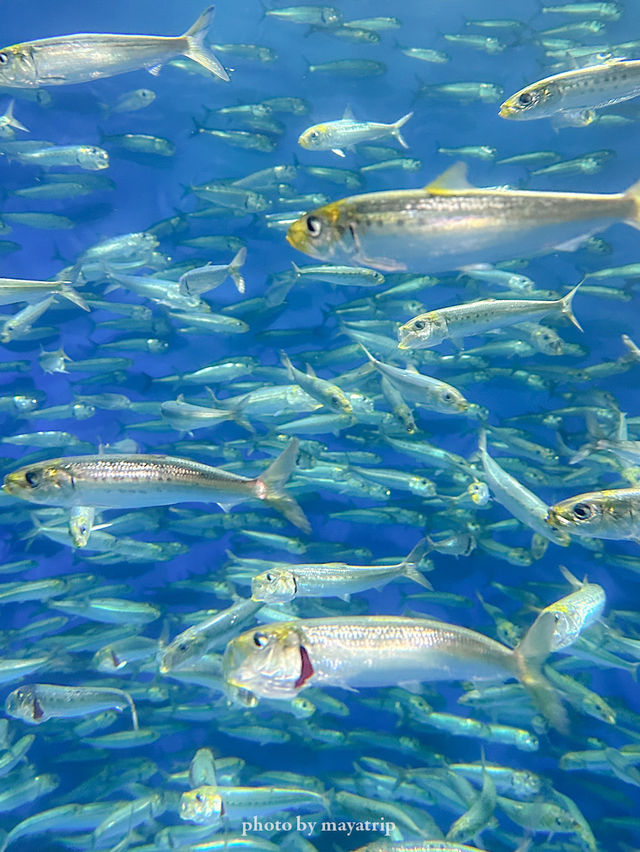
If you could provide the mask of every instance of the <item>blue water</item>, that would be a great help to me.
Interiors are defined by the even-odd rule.
[[[555,128],[550,121],[511,122],[498,118],[498,104],[415,97],[420,82],[483,81],[499,85],[507,96],[549,72],[534,32],[573,20],[567,16],[538,15],[538,4],[497,2],[436,4],[339,1],[345,20],[394,14],[403,27],[382,33],[379,45],[356,44],[264,15],[259,2],[219,3],[210,40],[267,45],[279,54],[276,63],[265,64],[218,54],[232,75],[229,85],[165,66],[158,77],[139,72],[83,84],[48,88],[52,102],[42,106],[8,91],[0,106],[16,95],[16,115],[31,131],[15,138],[48,140],[58,145],[101,144],[102,134],[143,133],[165,137],[176,145],[176,156],[125,155],[105,142],[115,189],[64,201],[30,201],[10,194],[39,180],[42,170],[1,157],[2,212],[47,211],[71,218],[73,229],[45,230],[15,225],[2,239],[14,240],[20,248],[0,257],[2,277],[51,278],[102,239],[143,230],[179,211],[193,213],[199,202],[184,187],[292,163],[357,169],[368,161],[352,152],[342,161],[329,152],[308,152],[297,146],[297,136],[312,123],[340,118],[349,104],[357,118],[391,122],[414,108],[415,114],[403,131],[411,156],[422,160],[420,170],[379,172],[366,177],[362,191],[422,187],[455,161],[436,148],[469,145],[494,146],[500,158],[542,150],[556,151],[564,160],[605,148],[615,154],[598,173],[528,178],[526,168],[468,159],[473,183],[582,192],[621,192],[637,179],[638,124]],[[209,746],[217,757],[237,756],[247,763],[236,783],[251,784],[264,769],[297,772],[318,778],[327,789],[341,788],[359,755],[377,756],[405,767],[423,767],[430,749],[452,762],[481,760],[478,740],[447,735],[380,709],[372,712],[359,699],[384,696],[382,689],[356,694],[332,689],[351,711],[343,718],[316,713],[308,724],[345,734],[358,729],[419,738],[425,759],[377,746],[325,745],[294,731],[288,743],[261,745],[226,734],[231,720],[287,731],[292,718],[271,708],[229,709],[220,693],[163,679],[151,666],[117,679],[91,669],[92,649],[54,659],[28,681],[67,684],[118,685],[134,693],[142,725],[159,731],[155,743],[128,751],[94,752],[81,740],[72,720],[52,721],[35,728],[11,719],[11,738],[36,733],[28,758],[33,771],[59,775],[59,788],[36,801],[0,814],[0,826],[7,831],[25,817],[73,799],[73,789],[107,766],[117,774],[123,759],[152,760],[157,770],[143,781],[146,791],[169,791],[165,813],[138,826],[129,837],[129,848],[161,849],[158,831],[181,823],[167,773],[185,771],[196,749]],[[232,601],[190,583],[223,579],[229,565],[225,550],[284,562],[337,560],[344,550],[367,549],[355,563],[405,555],[423,534],[448,529],[446,512],[396,490],[385,501],[343,496],[308,485],[297,495],[314,528],[308,538],[252,503],[235,510],[252,512],[250,528],[296,536],[308,546],[306,558],[259,546],[231,532],[181,534],[172,523],[174,510],[140,510],[141,527],[125,533],[143,541],[181,542],[189,551],[167,561],[101,565],[95,554],[31,536],[30,507],[2,496],[2,561],[35,560],[35,566],[1,578],[8,583],[90,572],[101,578],[95,589],[125,583],[115,596],[157,604],[163,615],[139,632],[166,642],[189,624],[189,612],[226,608]],[[35,324],[52,328],[42,340],[13,341],[1,347],[3,361],[29,360],[27,372],[0,372],[2,397],[39,390],[41,408],[72,402],[78,393],[125,393],[133,402],[162,402],[183,391],[189,400],[210,404],[204,389],[152,384],[152,378],[195,370],[223,358],[251,354],[264,366],[278,367],[281,348],[302,368],[297,352],[327,351],[349,343],[336,322],[335,307],[369,293],[310,282],[294,286],[280,312],[243,315],[251,329],[244,335],[185,335],[162,308],[119,289],[105,298],[150,305],[169,349],[161,355],[100,349],[103,343],[122,337],[152,336],[100,326],[117,317],[99,309],[87,314],[60,301]],[[638,574],[610,563],[618,554],[639,555],[634,542],[608,542],[600,556],[574,542],[567,550],[550,545],[544,557],[527,567],[516,567],[476,549],[468,559],[433,554],[435,569],[429,576],[436,590],[461,595],[468,604],[451,607],[405,598],[422,590],[405,583],[353,597],[350,607],[326,598],[324,612],[399,614],[411,609],[495,636],[494,623],[477,602],[476,592],[524,629],[535,619],[535,610],[500,592],[492,583],[533,590],[545,605],[569,592],[556,566],[604,586],[608,611],[637,609]],[[617,726],[571,711],[571,734],[541,733],[538,752],[493,744],[485,745],[487,762],[540,772],[554,788],[574,800],[590,824],[601,850],[624,850],[640,843],[637,825],[606,822],[637,815],[637,777],[562,771],[558,758],[567,751],[639,742],[638,687],[628,671],[586,663],[575,672],[618,711]],[[132,438],[139,452],[168,451],[255,476],[275,453],[268,424],[255,422],[256,437],[234,424],[195,431],[193,439],[170,428],[146,432],[135,425],[160,416],[98,409],[91,419],[26,419],[3,413],[2,435],[60,428],[95,446]],[[202,10],[200,2],[13,2],[0,8],[1,40],[7,44],[76,32],[183,33]],[[591,391],[609,391],[629,417],[636,416],[638,366],[627,372],[587,383],[568,380],[540,392],[496,377],[460,387],[469,400],[487,408],[493,426],[516,414],[543,413],[567,404],[591,404]],[[636,336],[638,297],[629,285],[630,301],[578,293],[574,307],[585,332],[558,325],[562,339],[585,348],[582,357],[493,358],[491,366],[536,371],[536,365],[558,364],[574,369],[617,359],[626,353],[620,335]],[[272,153],[246,151],[192,132],[204,109],[258,101],[277,95],[302,97],[311,105],[307,115],[278,114],[286,128]],[[189,236],[233,234],[247,242],[246,299],[263,296],[271,276],[308,261],[257,216],[189,219]],[[637,232],[621,223],[602,234],[605,254],[585,249],[522,261],[518,268],[543,288],[563,293],[590,271],[637,261]],[[497,57],[443,40],[443,33],[467,32],[466,19],[517,17],[533,27]],[[338,434],[311,435],[333,451],[366,450],[379,454],[384,466],[433,474],[412,457],[392,451],[375,429],[356,425]],[[477,449],[477,422],[416,410],[420,437],[469,458]],[[88,373],[44,373],[37,362],[41,348],[63,350],[72,360],[116,355],[132,358],[127,372],[92,382]],[[10,631],[53,613],[45,603],[29,602],[2,606],[3,657],[30,656],[30,640],[13,640]],[[347,58],[375,59],[388,65],[382,77],[350,79],[308,73],[307,64]],[[627,484],[613,469],[593,467],[593,479],[532,488],[549,504],[584,490]],[[470,292],[452,275],[439,285],[414,295],[429,309],[498,293],[482,286]],[[491,850],[514,850],[527,834],[497,810],[498,830],[486,830],[477,846]],[[587,43],[614,44],[640,37],[637,8],[628,0],[623,17]],[[156,101],[142,111],[105,116],[101,106],[140,86],[154,90]],[[180,238],[160,240],[167,265],[188,260],[227,262],[234,252],[209,253],[180,246]],[[425,696],[435,709],[466,715],[459,684],[425,685]],[[57,457],[61,452],[6,444],[2,448],[3,474],[27,459]],[[311,838],[318,849],[354,849],[377,836],[325,832]],[[372,524],[329,518],[333,512],[382,505],[389,511],[389,522]],[[446,50],[452,60],[440,66],[403,56],[396,44]],[[335,199],[347,194],[341,187],[300,173],[294,184],[299,193],[321,192]],[[590,848],[574,836],[537,833],[532,848]],[[205,297],[214,312],[241,300],[230,281]],[[177,702],[211,708],[210,718],[187,723],[170,712]],[[436,798],[423,804],[444,833],[456,816]],[[528,548],[531,531],[521,527],[494,534],[498,542]],[[20,841],[14,849],[65,849],[63,836]],[[586,441],[584,420],[574,419],[562,436],[574,450]],[[363,364],[358,354],[317,372],[327,379]],[[495,503],[475,517],[480,529],[510,516]],[[392,522],[399,508],[426,514],[427,527]],[[531,439],[555,448],[554,431],[533,425]],[[227,453],[188,452],[189,440],[229,448]],[[114,801],[142,796],[140,788],[108,793]],[[58,632],[86,629],[89,621],[76,617]],[[432,373],[454,385],[461,367]],[[638,118],[636,101],[609,111]],[[634,639],[638,623],[618,621],[615,626]],[[231,384],[214,388],[221,398],[242,392]],[[299,613],[318,616],[321,610],[306,602]],[[102,848],[86,838],[69,848]],[[125,713],[108,731],[127,730]],[[86,287],[103,298],[102,279]],[[193,506],[193,511],[216,512],[218,507]],[[624,289],[624,279],[613,279],[607,285]],[[445,494],[463,491],[447,481]],[[2,698],[19,684],[5,685]],[[270,836],[279,846],[285,834]]]

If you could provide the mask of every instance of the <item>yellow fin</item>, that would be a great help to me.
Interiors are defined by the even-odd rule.
[[[472,189],[476,188],[467,180],[467,163],[459,162],[453,165],[424,187],[425,191],[434,194],[459,190]]]

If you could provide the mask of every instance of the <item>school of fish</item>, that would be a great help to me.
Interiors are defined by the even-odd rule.
[[[0,850],[343,852],[627,852],[640,847],[640,704],[637,687],[640,659],[640,331],[637,320],[640,222],[640,10],[630,1],[522,5],[464,0],[441,9],[415,2],[280,5],[252,0],[202,9],[194,0],[158,4],[147,28],[142,1],[116,8],[25,0],[19,11],[0,10],[2,30],[19,40],[0,49],[0,348],[1,473]]]

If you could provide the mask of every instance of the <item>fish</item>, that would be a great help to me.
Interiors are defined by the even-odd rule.
[[[547,523],[551,529],[570,533],[577,536],[617,540],[631,540],[640,544],[640,491],[636,488],[619,488],[583,493],[559,502],[548,508]]]
[[[134,731],[138,729],[138,718],[136,708],[129,694],[121,689],[102,687],[61,686],[50,684],[24,684],[9,694],[5,701],[5,711],[14,718],[18,718],[30,724],[40,724],[52,718],[71,718],[99,712],[111,708],[121,711],[127,707],[131,712]]]
[[[491,263],[525,253],[542,254],[559,249],[574,250],[590,235],[621,221],[637,229],[640,225],[639,207],[640,181],[624,192],[612,194],[591,194],[474,188],[466,180],[466,166],[460,163],[453,166],[423,189],[384,191],[348,197],[309,212],[288,227],[287,240],[293,248],[320,260],[369,266],[383,271],[428,272],[448,271],[479,263]]]
[[[250,499],[263,500],[282,513],[301,529],[310,531],[309,523],[296,502],[281,489],[294,470],[299,445],[295,438],[261,476],[252,479],[192,461],[162,455],[126,454],[67,457],[25,467],[6,475],[3,487],[5,492],[32,502],[68,507],[81,505],[108,508],[137,508],[167,505],[188,501],[216,502],[227,510],[238,503]]]
[[[377,122],[362,122],[356,121],[350,108],[347,106],[342,119],[313,125],[306,129],[298,138],[298,144],[302,147],[309,150],[329,150],[341,157],[345,157],[345,150],[353,151],[356,144],[381,138],[388,135],[393,136],[403,148],[409,148],[401,134],[400,130],[410,119],[414,113],[410,112],[400,118],[392,124],[385,124]]]
[[[0,86],[11,88],[37,88],[43,86],[56,86],[87,82],[145,68],[154,73],[176,56],[184,56],[195,62],[222,80],[229,81],[228,74],[214,55],[204,44],[216,8],[210,5],[184,35],[175,37],[84,33],[36,40],[6,47],[0,50]]]
[[[559,73],[542,79],[523,88],[504,101],[499,110],[499,116],[506,119],[527,120],[557,116],[567,116],[570,120],[575,117],[587,123],[592,119],[592,111],[622,102],[640,96],[640,60],[612,59],[602,63]]]
[[[581,282],[561,299],[545,302],[533,300],[489,299],[434,310],[420,315],[404,324],[398,329],[399,349],[419,349],[434,346],[450,338],[461,347],[464,337],[503,327],[523,321],[537,320],[550,314],[555,314],[566,317],[581,331],[583,330],[574,315],[572,309],[573,297],[583,282]]]
[[[274,567],[251,579],[252,600],[266,603],[285,602],[302,597],[320,597],[337,596],[346,599],[352,594],[372,588],[379,588],[397,577],[406,577],[429,589],[433,588],[419,571],[420,560],[428,547],[427,540],[421,540],[400,563],[389,565],[350,565],[342,562],[309,564],[303,563],[287,566]]]
[[[543,715],[557,728],[566,730],[568,722],[561,704],[538,670],[539,661],[547,652],[537,635],[535,644],[525,636],[515,651],[472,630],[438,621],[390,616],[335,617],[270,623],[244,633],[228,642],[223,662],[225,680],[229,688],[255,697],[291,699],[302,689],[311,686],[337,685],[346,688],[396,685],[400,683],[447,680],[504,680],[515,677],[529,690]]]

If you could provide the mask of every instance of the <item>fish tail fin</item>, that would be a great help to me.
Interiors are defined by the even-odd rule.
[[[205,41],[214,16],[215,6],[209,6],[200,16],[197,20],[183,36],[187,41],[187,46],[184,52],[185,56],[208,70],[223,80],[229,82],[230,78],[222,65],[210,49],[206,46]]]
[[[418,541],[417,543],[407,556],[402,561],[402,575],[412,580],[427,589],[433,592],[433,585],[427,580],[419,569],[420,562],[423,558],[431,549],[431,542],[427,536]]]
[[[229,273],[235,285],[237,290],[240,294],[244,294],[246,289],[246,283],[244,277],[240,272],[241,267],[244,265],[247,255],[247,249],[245,245],[239,249],[229,265]]]
[[[569,732],[569,720],[558,693],[542,673],[542,664],[552,650],[552,640],[556,622],[553,612],[542,612],[534,622],[513,652],[517,665],[516,677],[528,692],[536,706],[552,727],[565,734]]]
[[[295,382],[295,376],[294,369],[293,365],[286,352],[282,351],[280,353],[280,359],[282,364],[287,371],[289,380],[292,382]]]
[[[409,147],[402,135],[400,131],[401,129],[409,120],[415,113],[411,111],[399,119],[393,124],[392,135],[398,142],[402,147],[406,149]]]
[[[257,479],[258,493],[259,498],[263,499],[277,511],[284,515],[288,520],[300,529],[307,533],[311,532],[311,525],[297,502],[284,491],[283,487],[295,469],[297,456],[299,448],[299,440],[293,439],[285,449]]]
[[[561,300],[561,313],[568,318],[577,329],[583,332],[584,330],[576,318],[573,312],[572,305],[573,298],[578,289],[582,285],[583,281],[580,281],[576,286],[569,291]]]
[[[11,100],[5,112],[3,117],[5,120],[7,125],[12,128],[21,130],[25,132],[30,132],[28,128],[19,121],[14,116],[13,109],[14,111],[15,100]]]
[[[90,307],[78,292],[68,284],[64,284],[60,292],[60,295],[73,303],[85,311],[90,311]]]
[[[634,202],[634,211],[631,218],[625,219],[625,223],[639,230],[640,230],[640,181],[637,181],[627,189],[623,195]]]

